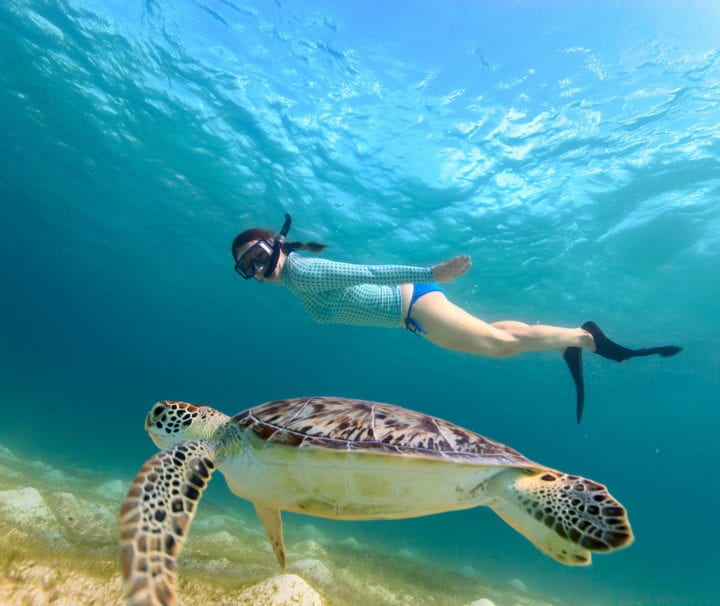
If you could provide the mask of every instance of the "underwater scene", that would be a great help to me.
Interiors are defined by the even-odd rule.
[[[297,0],[6,0],[0,4],[0,563],[0,604],[125,604],[120,551],[134,512],[124,500],[142,466],[159,451],[146,429],[146,415],[164,399],[209,406],[229,417],[269,401],[326,396],[387,403],[440,418],[493,440],[481,460],[488,479],[469,493],[506,485],[465,509],[418,517],[354,521],[283,511],[285,569],[252,504],[227,488],[246,481],[240,444],[232,435],[219,446],[189,427],[200,409],[179,417],[171,431],[196,438],[201,459],[155,459],[129,498],[163,508],[159,477],[182,476],[185,508],[198,506],[191,529],[174,526],[182,552],[164,535],[164,552],[177,555],[177,599],[180,604],[551,606],[708,605],[720,603],[717,518],[720,410],[720,1]],[[243,229],[264,228],[277,235],[287,212],[293,219],[286,240],[327,244],[321,255],[301,250],[289,256],[367,265],[431,266],[468,254],[473,266],[442,285],[449,300],[483,320],[578,328],[590,320],[628,349],[675,345],[683,351],[616,362],[584,349],[584,410],[580,424],[564,345],[507,356],[478,355],[434,345],[427,336],[406,330],[313,321],[303,301],[287,288],[238,276],[230,244]],[[589,566],[566,565],[547,555],[552,531],[533,541],[501,511],[517,495],[528,511],[537,506],[512,475],[529,472],[551,481],[550,468],[603,485],[625,509],[635,539],[599,547]],[[384,482],[394,490],[394,505],[410,512],[451,481],[462,463],[436,457],[440,444],[423,442],[423,457],[396,452],[379,442],[358,461],[350,501],[359,509]],[[310,483],[269,471],[271,457],[283,458],[306,480],[314,468],[295,442],[266,448],[256,490],[304,492]],[[327,484],[346,461],[327,447]],[[627,532],[620,506],[604,504],[611,525]],[[135,604],[174,604],[172,595],[135,600]],[[342,428],[352,421],[331,417],[327,427]],[[219,468],[209,481],[203,462]],[[153,576],[154,565],[135,564]]]

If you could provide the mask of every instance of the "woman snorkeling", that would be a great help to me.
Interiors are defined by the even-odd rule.
[[[469,256],[457,256],[445,262],[428,267],[392,265],[363,265],[343,263],[298,255],[294,252],[303,249],[319,254],[326,246],[315,242],[285,242],[291,222],[290,215],[286,214],[285,224],[278,234],[259,228],[247,229],[234,238],[231,249],[236,270],[243,278],[275,283],[285,286],[298,298],[311,318],[320,323],[335,323],[392,328],[404,326],[412,332],[443,348],[496,358],[502,358],[529,351],[556,350],[561,352],[575,382],[577,393],[577,422],[581,422],[584,400],[584,385],[582,367],[582,350],[586,349],[603,357],[619,362],[635,357],[657,354],[664,357],[675,355],[682,349],[674,345],[630,350],[610,340],[594,322],[587,322],[577,329],[543,325],[530,325],[516,321],[485,322],[449,301],[439,283],[448,282],[465,273],[472,266]]]

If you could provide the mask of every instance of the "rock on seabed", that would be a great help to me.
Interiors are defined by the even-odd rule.
[[[69,543],[61,536],[59,523],[55,515],[38,490],[32,487],[0,491],[0,515],[18,528],[31,532],[55,547],[68,547]]]
[[[238,596],[237,601],[238,606],[322,606],[323,602],[319,594],[302,578],[293,574],[286,574],[270,578],[245,590]]]

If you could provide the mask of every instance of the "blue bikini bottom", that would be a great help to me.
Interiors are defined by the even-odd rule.
[[[405,325],[408,330],[420,336],[420,334],[427,334],[427,331],[418,321],[411,317],[412,309],[416,301],[421,297],[431,292],[440,292],[445,293],[444,289],[436,282],[424,283],[413,284],[413,292],[409,306],[407,315],[405,319]]]

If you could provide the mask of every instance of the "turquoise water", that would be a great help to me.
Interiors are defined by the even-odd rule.
[[[514,447],[533,460],[603,482],[628,508],[637,539],[632,548],[604,557],[585,569],[565,568],[545,557],[485,509],[392,523],[326,524],[341,535],[366,537],[511,579],[520,577],[532,590],[579,604],[589,595],[608,604],[716,604],[718,439],[720,254],[720,2],[698,2],[297,2],[7,1],[0,4],[0,259],[0,442],[37,457],[130,477],[154,449],[141,428],[146,410],[159,398],[211,404],[229,414],[274,398],[328,394],[392,402],[455,421]],[[314,325],[289,293],[269,285],[242,282],[234,273],[228,247],[235,233],[254,224],[279,229],[285,210],[295,217],[291,237],[324,241],[329,258],[346,261],[427,264],[463,253],[473,256],[473,270],[447,287],[450,298],[488,320],[512,319],[575,326],[591,318],[628,346],[676,343],[686,348],[676,359],[639,359],[620,365],[586,355],[587,403],[583,425],[575,425],[572,385],[558,354],[544,352],[498,361],[442,351],[403,331]]]

